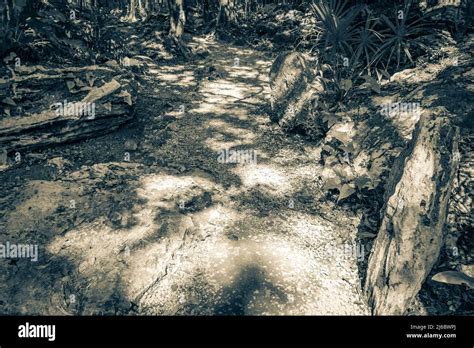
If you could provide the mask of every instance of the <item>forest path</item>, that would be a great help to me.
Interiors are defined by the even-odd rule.
[[[180,78],[165,70],[157,71],[156,78],[167,87],[171,76],[178,84],[188,81],[193,98],[176,108],[185,112],[171,113],[178,118],[172,125],[172,134],[167,142],[156,150],[155,156],[186,170],[186,174],[175,176],[158,174],[147,178],[147,201],[161,201],[168,209],[165,213],[158,213],[158,220],[169,219],[169,200],[184,208],[178,219],[181,229],[173,226],[168,233],[179,234],[171,256],[174,262],[138,297],[140,312],[144,314],[243,314],[250,315],[271,314],[367,314],[368,310],[361,294],[357,259],[367,257],[356,240],[358,219],[340,213],[332,221],[321,217],[322,209],[314,199],[320,191],[318,177],[321,172],[316,149],[297,138],[289,139],[270,123],[263,110],[268,103],[268,73],[272,60],[263,52],[228,46],[199,37],[193,44],[206,47],[211,53],[200,65],[182,69]],[[240,163],[235,163],[230,156],[227,163],[218,156],[224,149],[241,151]],[[193,85],[192,75],[203,71],[211,77]]]
[[[36,241],[39,245],[39,260],[35,263],[25,260],[2,263],[0,275],[0,309],[5,314],[87,315],[92,314],[220,314],[271,315],[294,314],[369,314],[361,288],[358,267],[367,257],[367,251],[356,237],[360,217],[324,199],[320,180],[319,149],[296,136],[289,136],[269,121],[264,109],[268,103],[268,73],[272,60],[267,53],[227,45],[199,36],[190,43],[191,47],[208,50],[207,57],[184,65],[174,63],[149,66],[141,78],[146,81],[140,92],[135,126],[106,136],[48,150],[48,166],[19,170],[17,176],[22,184],[13,184],[0,225],[11,240]],[[222,162],[219,155],[223,149],[242,150],[238,163],[234,163],[234,157]],[[128,144],[122,136],[133,132],[134,143]],[[51,170],[57,167],[70,168],[63,171]]]

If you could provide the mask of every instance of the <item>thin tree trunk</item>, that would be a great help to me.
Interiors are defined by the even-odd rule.
[[[219,9],[216,26],[217,29],[220,25],[225,26],[229,25],[230,23],[235,24],[236,22],[236,18],[234,2],[230,0],[219,0]]]
[[[130,0],[130,4],[129,13],[128,19],[131,21],[136,21],[136,8],[135,10],[136,4],[136,0]]]
[[[183,43],[181,38],[183,34],[186,21],[186,16],[184,6],[184,0],[168,0],[168,4],[170,15],[170,27],[169,36],[175,46],[179,49],[181,54],[187,59],[189,58],[189,50]]]
[[[170,13],[170,33],[169,31],[170,36],[179,40],[184,32],[184,28],[186,20],[186,17],[184,9],[184,0],[168,0],[168,4]]]
[[[139,15],[143,18],[141,19],[146,19],[147,15],[147,11],[145,10],[145,6],[144,8],[142,1],[144,0],[138,0],[138,9]]]

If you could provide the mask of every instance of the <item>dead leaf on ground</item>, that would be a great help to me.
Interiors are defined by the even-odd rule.
[[[438,273],[432,277],[432,280],[438,282],[449,284],[458,285],[466,285],[470,287],[470,288],[474,288],[474,278],[471,277],[462,272],[454,271],[444,271],[446,272],[442,272]]]
[[[338,202],[344,199],[349,197],[356,192],[355,186],[352,182],[351,184],[344,184],[342,188],[340,189],[340,193],[338,198]]]
[[[71,91],[75,86],[75,82],[73,81],[66,81],[67,86],[69,91]]]
[[[7,97],[3,99],[2,102],[3,103],[7,105],[14,106],[18,105],[9,97]]]

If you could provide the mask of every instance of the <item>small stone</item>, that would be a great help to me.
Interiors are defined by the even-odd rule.
[[[173,123],[169,125],[168,128],[170,130],[175,132],[178,131],[178,126],[174,123]]]
[[[126,140],[124,146],[126,151],[127,150],[132,151],[136,151],[138,148],[138,143],[136,141],[132,140]]]

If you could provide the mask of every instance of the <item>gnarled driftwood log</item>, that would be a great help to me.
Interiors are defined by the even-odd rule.
[[[384,208],[383,220],[369,260],[365,289],[374,314],[379,315],[402,315],[418,293],[426,277],[437,260],[443,241],[444,226],[446,218],[448,200],[450,195],[456,163],[456,158],[459,130],[451,124],[448,118],[430,109],[430,114],[423,114],[414,132],[413,138],[409,146],[395,163],[387,185],[386,195],[387,199]]]

